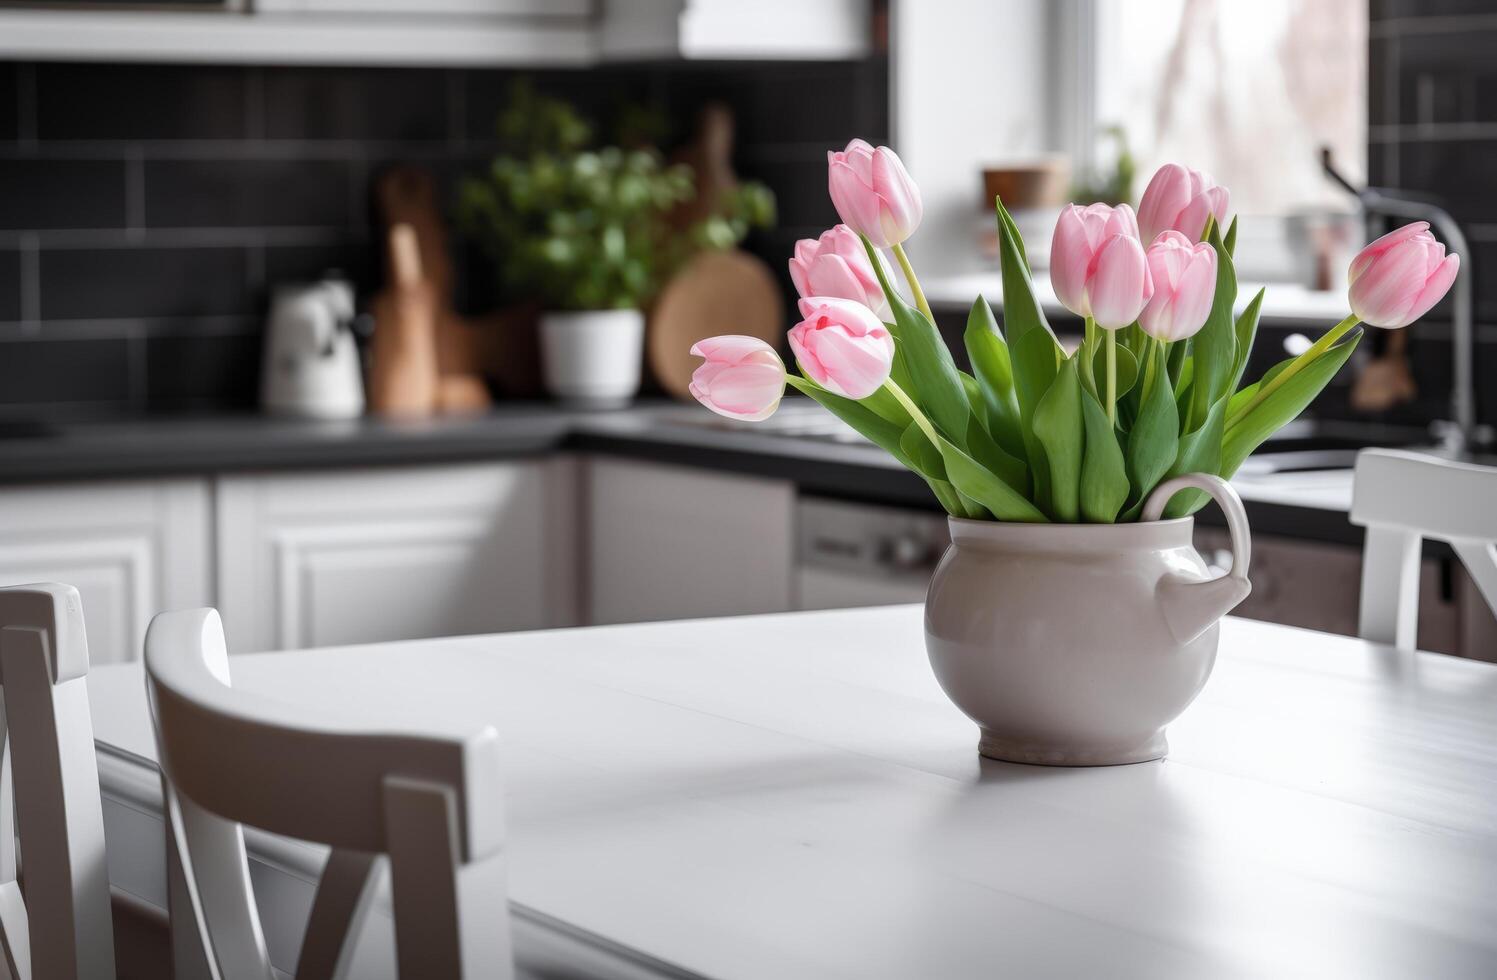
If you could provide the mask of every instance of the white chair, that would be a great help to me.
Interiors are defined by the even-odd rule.
[[[405,980],[513,976],[502,847],[501,780],[497,735],[491,727],[467,737],[369,732],[368,728],[315,715],[231,687],[222,622],[214,609],[159,614],[147,630],[145,666],[164,784],[171,848],[180,870],[170,901],[179,978],[200,955],[214,980],[268,980],[273,976],[251,887],[241,823],[332,848],[317,890],[296,971],[298,980],[347,976],[355,936],[370,906],[377,855],[389,856],[398,973]],[[180,945],[182,935],[191,935],[200,946]]]
[[[1497,469],[1454,462],[1406,451],[1366,449],[1357,456],[1351,521],[1366,528],[1360,602],[1359,634],[1364,638],[1411,650],[1416,646],[1421,545],[1424,537],[1446,540],[1467,569],[1489,606],[1497,613],[1497,483]]]
[[[0,943],[9,976],[22,980],[115,980],[114,946],[101,800],[86,681],[89,663],[81,601],[76,588],[56,583],[0,588],[0,673],[4,710],[0,718]],[[18,883],[17,838],[25,885]]]

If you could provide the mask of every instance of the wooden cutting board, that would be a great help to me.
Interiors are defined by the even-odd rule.
[[[761,260],[740,249],[700,253],[688,262],[667,285],[658,298],[651,318],[647,340],[647,356],[650,367],[664,390],[677,398],[690,399],[689,382],[699,360],[688,352],[695,342],[715,335],[734,334],[758,337],[778,349],[782,346],[784,325],[784,299],[769,267]]]

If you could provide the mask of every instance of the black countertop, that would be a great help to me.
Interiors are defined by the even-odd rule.
[[[807,401],[789,398],[778,414],[768,422],[750,425],[722,421],[698,406],[660,402],[603,412],[574,411],[542,404],[502,406],[482,415],[409,421],[366,418],[344,421],[295,420],[251,414],[182,418],[148,418],[0,425],[0,482],[4,484],[331,467],[409,465],[533,456],[562,451],[579,451],[791,480],[805,493],[938,510],[924,482]],[[1251,493],[1244,492],[1255,531],[1359,545],[1362,532],[1349,524],[1338,494],[1305,495],[1287,473],[1280,493],[1273,480],[1255,479]],[[1220,523],[1210,507],[1199,516],[1204,523]]]

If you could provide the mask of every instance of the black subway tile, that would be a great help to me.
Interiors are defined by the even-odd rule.
[[[255,309],[248,283],[244,248],[125,248],[44,250],[40,255],[40,316],[45,320],[59,319],[250,314]]]
[[[20,99],[20,78],[21,66],[16,63],[0,63],[0,141],[16,140],[20,135],[19,103]]]
[[[314,281],[334,272],[354,282],[360,293],[366,292],[376,284],[375,277],[378,271],[378,256],[369,245],[358,243],[339,243],[330,245],[279,246],[266,248],[264,266],[264,285],[271,289],[282,284]]]
[[[317,140],[441,140],[448,134],[447,74],[434,69],[287,68],[266,72],[263,79],[265,136],[271,139]]]
[[[1427,18],[1490,14],[1494,12],[1491,0],[1371,0],[1369,12],[1372,20],[1377,21],[1395,18],[1422,19]]]
[[[171,409],[212,407],[245,408],[256,404],[260,364],[261,334],[151,337],[146,339],[146,406],[150,409]]]
[[[1398,89],[1398,122],[1403,124],[1424,123],[1442,124],[1497,121],[1497,64],[1491,55],[1497,44],[1497,21],[1485,28],[1449,33],[1404,35],[1399,37],[1392,49],[1396,52]]]
[[[235,67],[193,66],[41,64],[36,67],[37,135],[42,140],[238,139],[246,136],[247,101],[245,69]]]
[[[21,278],[21,253],[16,250],[0,249],[0,321],[16,321],[22,319]]]
[[[350,208],[350,171],[346,162],[323,160],[147,160],[145,164],[145,223],[151,227],[339,227],[348,224]]]
[[[125,224],[125,174],[123,161],[101,160],[64,160],[16,158],[0,160],[0,229],[27,229],[119,228]]]
[[[0,404],[95,402],[124,402],[128,397],[128,340],[120,339],[11,341],[0,344]]]
[[[1497,139],[1473,139],[1469,140],[1438,140],[1406,142],[1399,147],[1398,177],[1397,186],[1403,189],[1422,193],[1441,203],[1462,223],[1481,223],[1497,221],[1497,195],[1490,192],[1491,175],[1497,171]]]

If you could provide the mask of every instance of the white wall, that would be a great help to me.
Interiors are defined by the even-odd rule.
[[[987,268],[978,248],[977,236],[993,218],[982,200],[981,170],[987,164],[1034,157],[1055,146],[1063,125],[1056,115],[1056,62],[1049,56],[1057,11],[1045,0],[894,0],[891,6],[891,96],[893,144],[921,189],[925,210],[922,228],[906,246],[919,274],[932,277]]]

